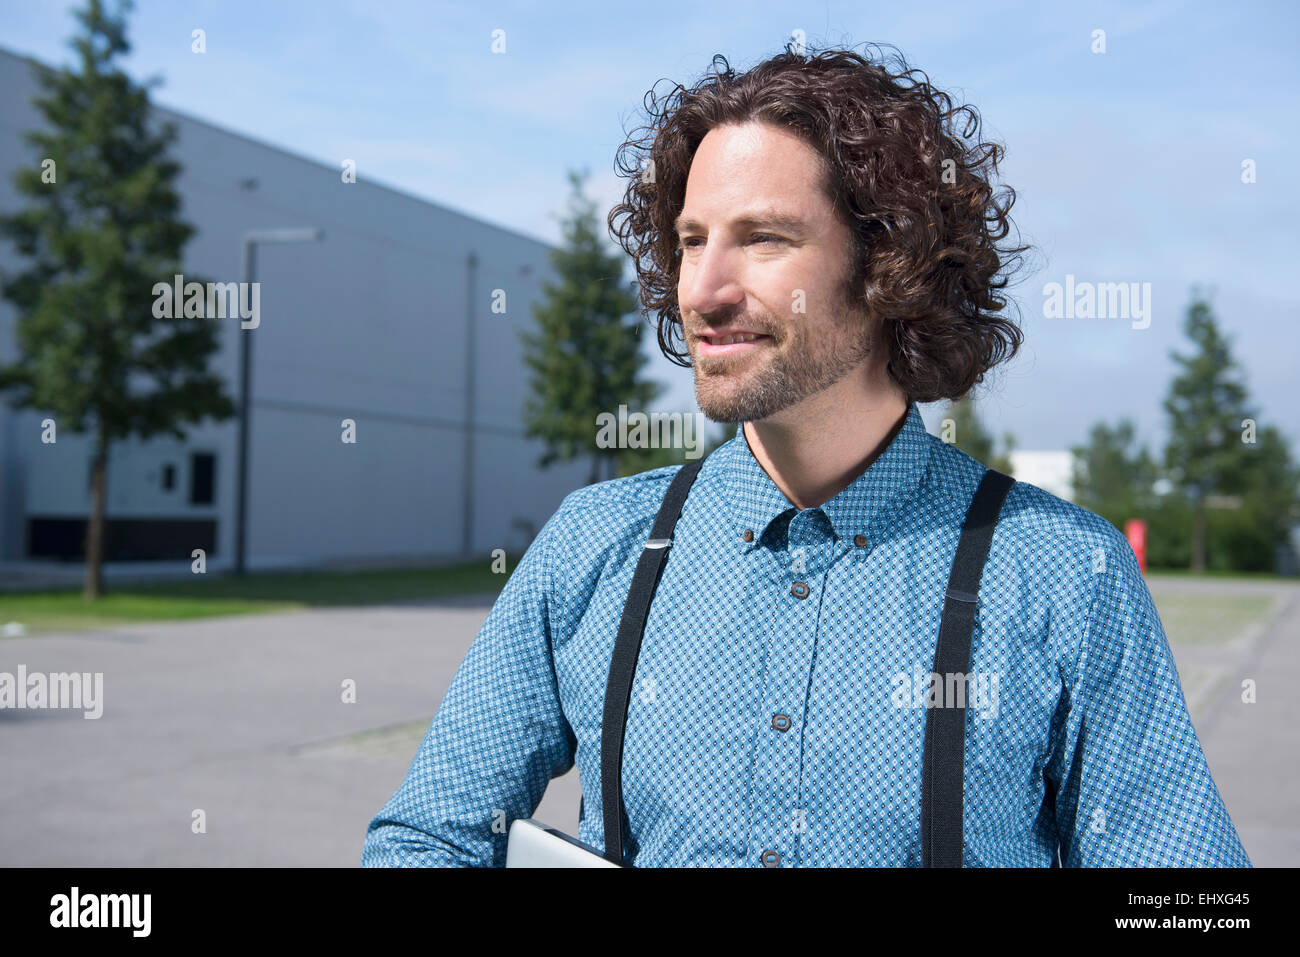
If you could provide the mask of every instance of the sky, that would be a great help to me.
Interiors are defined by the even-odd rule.
[[[128,26],[133,49],[122,65],[134,78],[162,77],[152,96],[162,105],[336,168],[344,157],[356,160],[358,176],[548,242],[558,243],[569,169],[589,170],[588,191],[605,213],[624,191],[614,169],[614,152],[637,122],[647,90],[696,81],[719,52],[740,70],[780,51],[797,30],[814,49],[890,43],[943,90],[980,110],[984,132],[1007,147],[1001,179],[1018,193],[1012,215],[1022,240],[1033,245],[1028,269],[1013,289],[1026,344],[975,393],[981,418],[995,434],[1011,432],[1019,449],[1058,450],[1084,441],[1092,424],[1130,418],[1153,451],[1164,445],[1171,350],[1187,351],[1181,325],[1194,286],[1207,290],[1263,423],[1280,428],[1300,461],[1300,426],[1290,412],[1300,359],[1300,314],[1295,285],[1299,204],[1293,183],[1300,84],[1300,5],[1293,3],[869,3],[444,3],[413,0],[285,0],[281,2],[138,0]],[[74,1],[6,2],[0,46],[54,64],[69,63]],[[1149,319],[1050,317],[1045,310],[1048,287],[1077,283],[1127,282],[1151,289]],[[653,348],[648,374],[668,387],[657,408],[696,411],[690,370],[669,364]],[[194,29],[205,30],[206,54],[190,50]],[[943,412],[940,404],[923,410],[933,432]],[[492,52],[496,30],[504,31],[505,52]],[[1255,182],[1243,183],[1243,163],[1251,161]]]

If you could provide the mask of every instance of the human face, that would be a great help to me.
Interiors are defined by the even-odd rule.
[[[703,138],[692,162],[677,228],[680,251],[678,296],[687,348],[693,361],[697,404],[711,420],[727,423],[763,420],[789,409],[797,413],[801,403],[862,370],[872,349],[872,330],[866,316],[847,301],[846,282],[851,266],[852,235],[821,188],[821,169],[816,152],[800,138],[771,124],[753,122],[715,127]],[[729,333],[756,333],[754,341],[719,342]]]

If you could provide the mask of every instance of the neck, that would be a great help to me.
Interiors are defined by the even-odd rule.
[[[788,500],[800,510],[823,505],[855,480],[884,452],[905,422],[908,409],[907,398],[892,382],[864,390],[861,382],[851,383],[852,376],[768,419],[743,423],[746,440],[753,455]]]

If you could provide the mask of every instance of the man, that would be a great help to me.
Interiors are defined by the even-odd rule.
[[[960,397],[1021,343],[1019,329],[1002,315],[1006,267],[1024,247],[1002,248],[1011,201],[989,189],[1000,150],[951,130],[960,111],[929,85],[850,52],[780,55],[741,75],[725,69],[659,103],[623,163],[631,182],[609,223],[635,261],[644,305],[658,314],[661,349],[683,334],[704,414],[739,426],[733,439],[704,460],[679,519],[643,635],[627,717],[621,779],[627,819],[626,862],[635,866],[918,866],[922,751],[940,615],[962,521],[986,467],[925,431],[917,402]],[[1160,621],[1127,541],[1106,520],[1023,482],[1004,501],[980,580],[967,687],[961,862],[967,866],[1052,866],[1114,865],[1250,866],[1199,747]],[[577,765],[585,800],[578,838],[603,849],[599,747],[606,676],[630,580],[676,466],[585,487],[567,496],[511,576],[450,687],[400,788],[369,825],[363,865],[503,865],[508,822],[532,815],[550,780]]]

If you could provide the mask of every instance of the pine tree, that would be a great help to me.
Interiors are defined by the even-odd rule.
[[[1170,418],[1170,438],[1164,454],[1172,482],[1191,503],[1193,519],[1191,571],[1206,571],[1206,501],[1209,496],[1241,492],[1246,483],[1249,464],[1239,439],[1242,419],[1255,417],[1248,407],[1247,391],[1227,341],[1221,334],[1208,301],[1194,293],[1183,328],[1196,350],[1186,355],[1171,351],[1171,357],[1182,370],[1171,382],[1164,407]]]
[[[540,467],[581,457],[591,457],[590,484],[612,475],[620,458],[620,449],[598,447],[597,415],[604,412],[616,415],[621,404],[630,412],[641,411],[661,393],[660,385],[639,379],[645,360],[640,348],[640,324],[633,314],[638,301],[631,287],[622,282],[623,260],[604,246],[595,205],[582,193],[585,175],[570,171],[571,196],[567,218],[563,222],[564,244],[549,257],[560,282],[543,284],[544,300],[533,308],[539,332],[521,331],[525,361],[531,370],[531,394],[525,405],[525,429],[528,436],[542,439],[547,447],[537,463]]]
[[[19,193],[31,201],[23,211],[0,219],[0,230],[31,263],[22,273],[0,277],[0,293],[17,307],[18,361],[0,369],[0,392],[14,390],[13,407],[46,410],[58,429],[92,436],[92,507],[85,540],[85,598],[98,598],[102,592],[101,568],[107,462],[112,442],[168,432],[183,440],[182,423],[229,418],[235,410],[218,377],[207,371],[207,359],[218,348],[217,329],[208,318],[155,319],[153,285],[171,281],[193,228],[179,219],[180,199],[173,184],[180,167],[166,155],[177,134],[173,124],[151,125],[147,88],[135,84],[113,62],[128,51],[125,16],[132,4],[125,0],[111,13],[97,0],[75,13],[83,28],[71,43],[79,58],[78,69],[36,70],[41,93],[33,100],[46,126],[25,136],[36,157],[14,177]]]

